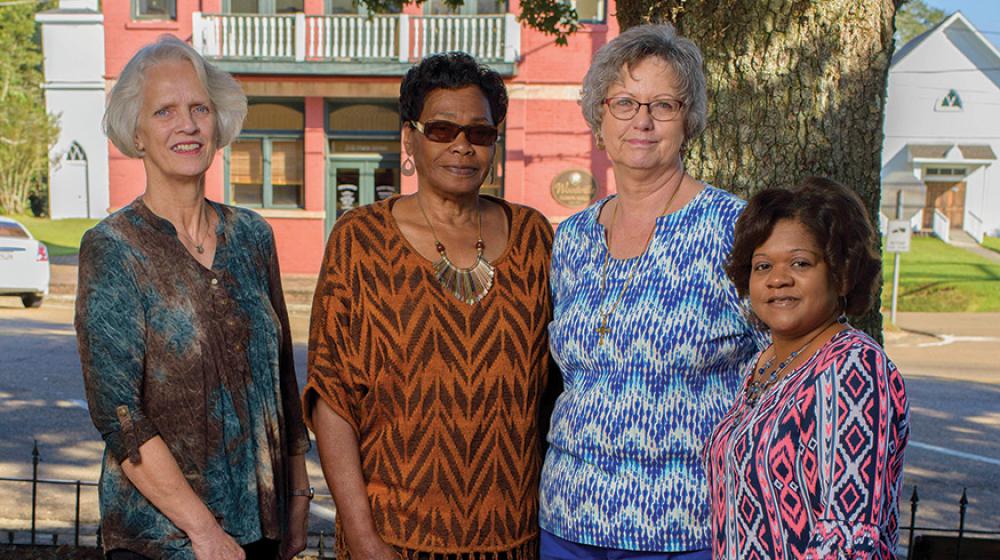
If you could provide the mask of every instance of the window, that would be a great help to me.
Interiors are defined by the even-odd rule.
[[[358,9],[353,0],[327,0],[326,7],[326,13],[336,15],[349,15],[358,13]]]
[[[289,14],[300,13],[304,11],[304,0],[228,0],[224,10],[228,13],[239,14]]]
[[[133,20],[176,20],[176,0],[132,0],[133,10]]]
[[[229,196],[231,203],[244,206],[263,208],[304,208],[304,105],[299,102],[251,101],[243,132],[230,148],[229,159]]]
[[[465,15],[477,15],[502,14],[506,12],[506,0],[465,0],[464,4],[456,10],[451,9],[445,4],[443,0],[432,0],[427,3],[426,13],[433,15],[458,14]]]
[[[402,3],[388,3],[381,6],[377,12],[371,12],[367,6],[359,2],[352,0],[325,0],[325,13],[333,15],[361,15],[366,16],[372,14],[400,14],[402,10]]]
[[[569,0],[572,5],[577,11],[578,21],[582,22],[597,23],[605,23],[605,0]]]
[[[942,176],[965,176],[966,172],[965,168],[930,167],[925,170],[925,175],[929,177],[933,176],[937,177]]]
[[[388,137],[399,138],[401,128],[397,103],[366,100],[352,103],[330,102],[329,107],[327,127],[330,134],[336,136],[362,136],[367,138],[378,137]]]
[[[962,100],[956,90],[951,89],[942,99],[939,105],[939,110],[952,111],[961,111],[963,108]]]
[[[81,146],[77,142],[73,141],[66,155],[66,161],[86,161],[87,159],[85,152]]]
[[[17,224],[10,222],[0,222],[0,237],[20,239],[30,239],[27,231]]]

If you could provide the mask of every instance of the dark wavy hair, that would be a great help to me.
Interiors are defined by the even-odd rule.
[[[408,71],[401,83],[399,100],[401,124],[419,120],[426,98],[435,89],[458,89],[469,86],[477,86],[488,101],[494,125],[501,123],[506,116],[508,104],[507,92],[501,76],[495,71],[484,65],[480,64],[469,54],[457,51],[428,56]]]
[[[818,245],[823,248],[823,257],[830,273],[830,283],[846,296],[844,313],[857,316],[867,311],[875,301],[879,286],[878,281],[881,270],[881,260],[876,250],[876,237],[864,206],[857,194],[838,182],[822,177],[808,177],[791,189],[766,189],[752,197],[735,226],[735,240],[725,269],[741,297],[748,295],[753,252],[766,242],[778,221],[789,219],[798,221],[813,235]]]

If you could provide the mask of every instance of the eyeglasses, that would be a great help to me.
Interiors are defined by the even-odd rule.
[[[655,120],[663,122],[676,120],[681,113],[684,103],[680,100],[665,98],[643,103],[629,97],[622,96],[608,98],[603,101],[608,107],[611,115],[620,120],[629,120],[636,116],[643,106],[648,107],[650,116]]]
[[[411,126],[433,142],[442,143],[451,143],[463,132],[467,140],[472,144],[482,146],[493,146],[499,138],[499,132],[497,128],[492,126],[477,124],[462,126],[449,121],[430,121],[423,123],[416,121],[410,121]]]

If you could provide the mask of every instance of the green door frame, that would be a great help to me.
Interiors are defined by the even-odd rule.
[[[399,169],[399,154],[370,153],[372,154],[330,154],[327,158],[327,169],[325,193],[325,219],[324,238],[328,237],[337,218],[337,209],[336,174],[338,169],[356,169],[359,173],[358,197],[357,206],[362,206],[375,202],[375,194],[374,173],[376,169]]]

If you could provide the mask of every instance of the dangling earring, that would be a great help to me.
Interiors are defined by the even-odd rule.
[[[408,155],[406,159],[401,166],[400,171],[402,175],[407,176],[412,176],[416,172],[414,163],[411,156]]]
[[[604,150],[605,148],[604,141],[602,135],[598,132],[594,131],[594,136],[596,145],[599,150]]]
[[[846,310],[848,302],[847,297],[843,295],[841,295],[838,300],[840,307],[840,313],[836,321],[841,324],[848,324],[848,318],[846,314]]]

